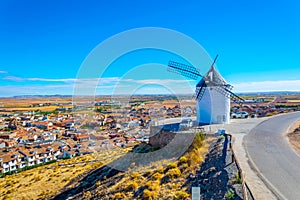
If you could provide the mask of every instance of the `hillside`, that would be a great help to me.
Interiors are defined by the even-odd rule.
[[[146,164],[141,166],[136,166],[132,162],[127,171],[120,171],[110,166],[129,155],[128,150],[121,149],[81,156],[47,165],[2,178],[0,180],[0,199],[96,199],[187,199],[191,198],[191,186],[197,186],[201,188],[202,199],[214,199],[223,198],[228,196],[232,199],[242,199],[243,194],[240,182],[240,178],[236,176],[237,170],[231,160],[231,155],[227,148],[227,140],[222,137],[217,139],[213,137],[206,138],[204,134],[198,133],[195,137],[193,142],[185,154],[177,159],[164,159]],[[153,150],[153,147],[146,144],[142,144],[129,151],[135,151],[141,153],[146,153]]]
[[[53,199],[63,199],[67,197],[70,199],[133,199],[154,199],[158,198],[167,199],[184,199],[190,196],[190,189],[196,170],[200,168],[200,163],[203,161],[208,150],[209,145],[212,141],[212,139],[205,139],[205,136],[201,134],[197,134],[192,146],[189,149],[183,156],[175,160],[162,160],[150,163],[146,165],[138,167],[131,167],[135,170],[130,169],[124,172],[113,169],[107,166],[105,166],[99,169],[78,181],[75,187],[69,188],[65,188],[63,192]]]
[[[62,193],[53,198],[54,199],[105,199],[191,199],[191,186],[197,186],[201,188],[201,199],[233,199],[240,200],[243,196],[243,192],[240,177],[237,176],[237,170],[236,166],[231,160],[231,151],[227,151],[228,140],[221,137],[217,140],[214,138],[205,139],[204,135],[197,134],[192,145],[185,154],[178,159],[174,160],[163,160],[152,163],[146,166],[129,168],[129,170],[124,172],[120,171],[104,166],[78,181],[75,187],[66,187]]]
[[[86,155],[81,156],[70,159],[60,161],[47,165],[42,166],[36,168],[0,178],[0,199],[48,199],[53,196],[59,193],[61,189],[71,184],[80,177],[84,177],[90,172],[100,167],[125,154],[127,150],[119,149],[120,150],[104,151],[104,152]]]

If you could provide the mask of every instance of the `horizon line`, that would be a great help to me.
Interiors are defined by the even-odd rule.
[[[168,93],[162,94],[150,94],[145,93],[141,94],[132,94],[134,95],[126,94],[105,94],[89,95],[81,94],[83,95],[64,94],[26,94],[22,95],[4,96],[0,96],[0,98],[9,98],[28,97],[45,97],[58,96],[75,97],[73,96],[80,97],[96,97],[115,96],[193,96],[193,93],[188,94],[190,93],[184,94],[185,93],[179,94],[166,94]],[[300,94],[300,90],[296,91],[290,91],[286,90],[288,91],[257,91],[241,92],[237,92],[235,93],[241,95],[254,94],[274,94],[289,93],[293,93]]]

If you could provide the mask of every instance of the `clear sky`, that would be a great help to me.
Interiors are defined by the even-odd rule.
[[[0,4],[0,96],[8,96],[28,94],[72,94],[74,81],[81,64],[88,55],[99,43],[116,34],[129,29],[144,27],[161,27],[176,30],[189,36],[201,44],[212,57],[219,53],[217,68],[227,81],[235,86],[234,92],[256,91],[276,91],[281,90],[300,91],[300,14],[299,16],[300,2],[296,0],[285,1],[273,0],[232,1],[214,0],[201,0],[187,1],[171,0],[161,1],[133,0],[129,1],[119,0],[77,1],[35,0],[22,1],[10,0],[2,0]],[[103,78],[107,80],[102,87],[99,87],[99,94],[110,93],[113,86],[125,72],[136,66],[135,60],[139,60],[139,64],[145,64],[155,61],[152,57],[156,53],[150,51],[123,58],[115,63]],[[160,90],[155,87],[155,80],[158,84],[172,79],[166,75],[159,77],[154,77],[150,80],[138,80],[142,87],[155,88],[152,92]],[[128,84],[138,84],[132,76]],[[166,84],[180,84],[180,81],[171,81]],[[178,88],[179,93],[187,92],[182,88]],[[164,63],[160,54],[158,63]],[[151,85],[146,85],[150,81]]]

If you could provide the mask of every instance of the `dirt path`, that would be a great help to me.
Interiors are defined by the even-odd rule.
[[[300,120],[298,121],[292,125],[287,135],[288,138],[290,143],[294,150],[296,150],[300,156]]]

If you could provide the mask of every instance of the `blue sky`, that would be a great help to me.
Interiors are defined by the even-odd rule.
[[[175,30],[187,35],[201,44],[212,57],[219,53],[217,68],[227,81],[235,86],[235,92],[285,90],[300,91],[300,36],[299,16],[300,2],[295,0],[285,1],[257,1],[223,1],[219,0],[189,1],[157,1],[136,0],[130,1],[113,0],[109,1],[29,1],[2,0],[0,6],[0,96],[8,96],[28,94],[73,94],[73,85],[80,67],[85,59],[96,46],[108,38],[123,31],[130,29],[144,27],[161,27]],[[99,94],[111,93],[122,76],[136,66],[153,62],[163,64],[169,60],[168,54],[149,51],[144,51],[130,55],[124,56],[114,63],[103,77],[104,83],[97,89]],[[140,74],[126,79],[127,84],[138,84],[148,89],[140,92],[163,93],[167,90],[154,84],[178,87],[178,93],[191,92],[180,86],[182,82],[175,77],[166,75],[163,71],[155,76],[149,77]],[[178,81],[165,82],[170,79]],[[195,83],[188,80],[191,85]]]

